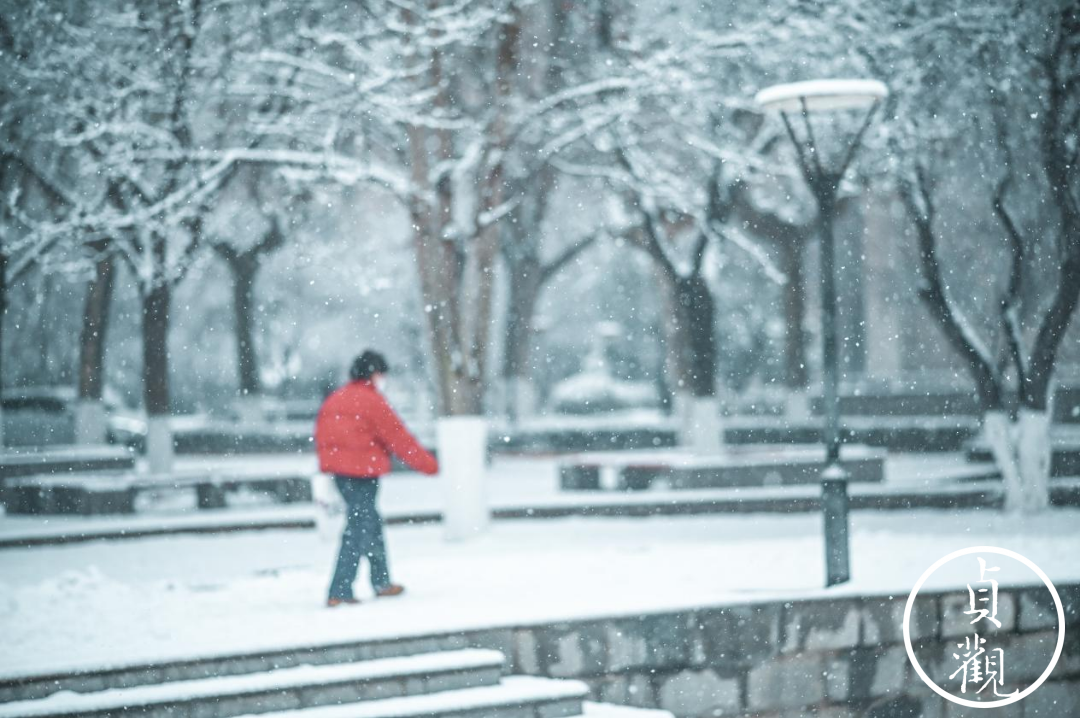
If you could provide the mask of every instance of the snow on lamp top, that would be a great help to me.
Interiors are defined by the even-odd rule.
[[[815,80],[775,85],[762,90],[755,96],[756,103],[763,108],[782,111],[802,111],[804,100],[807,111],[855,109],[868,107],[887,96],[889,90],[882,82],[875,80],[845,79],[820,79]]]

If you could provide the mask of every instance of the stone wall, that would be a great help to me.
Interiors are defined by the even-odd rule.
[[[950,718],[977,712],[990,718],[1054,718],[1080,715],[1080,633],[1067,634],[1063,655],[1049,681],[1022,702],[983,713],[949,703],[925,686],[909,663],[903,643],[902,625],[906,596],[856,597],[695,609],[628,618],[607,618],[491,632],[475,638],[506,651],[515,673],[584,679],[597,699],[629,705],[666,708],[681,718],[712,716],[792,717],[797,716],[861,717],[876,706],[905,694],[916,699],[924,718]],[[1029,686],[1048,664],[1056,639],[1056,619],[1046,589],[1002,590],[999,598],[1000,642],[1006,653],[1005,690]],[[967,593],[963,590],[920,596],[913,611],[912,637],[922,665],[942,685],[953,670],[955,644],[971,633],[966,615]],[[1058,586],[1065,607],[1067,628],[1080,619],[1080,585]],[[919,713],[885,714],[911,717]]]
[[[981,711],[950,704],[926,687],[910,665],[903,644],[902,623],[906,596],[842,597],[797,601],[759,601],[736,605],[695,608],[629,617],[602,617],[567,622],[390,637],[381,640],[284,648],[252,654],[207,656],[163,663],[122,665],[74,673],[0,678],[0,701],[39,698],[61,690],[88,691],[239,674],[307,664],[323,664],[374,659],[472,647],[498,649],[507,657],[506,672],[585,680],[595,699],[628,705],[666,708],[680,718],[719,716],[745,718],[961,718],[1077,718],[1080,712],[1080,583],[1057,585],[1065,609],[1066,639],[1062,657],[1049,681],[1023,701],[1004,708]],[[1004,589],[999,596],[1000,644],[1006,649],[1006,691],[1026,687],[1046,668],[1056,640],[1056,619],[1046,588]],[[940,595],[925,591],[916,603],[912,624],[913,641],[921,663],[941,685],[956,666],[951,655],[969,631],[966,591],[955,589]],[[907,696],[917,705],[916,711],[883,711],[884,703]]]

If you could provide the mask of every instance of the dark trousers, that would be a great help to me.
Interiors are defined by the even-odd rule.
[[[356,578],[361,557],[366,556],[369,562],[371,585],[376,592],[390,585],[382,519],[378,511],[376,502],[379,483],[377,478],[353,478],[339,475],[334,477],[334,481],[347,506],[347,517],[335,570],[329,591],[329,599],[347,599],[353,597],[353,584]]]

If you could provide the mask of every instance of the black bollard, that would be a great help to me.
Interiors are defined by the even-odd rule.
[[[846,472],[837,462],[826,467],[822,474],[822,506],[824,518],[824,527],[826,570],[826,587],[847,582],[850,578],[849,541],[849,498],[847,489],[848,479]]]

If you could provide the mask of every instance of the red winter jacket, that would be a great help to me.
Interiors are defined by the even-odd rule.
[[[391,468],[391,454],[396,455],[414,470],[427,474],[435,474],[438,470],[438,460],[418,443],[370,380],[352,381],[332,393],[324,402],[319,411],[315,428],[315,444],[321,472],[356,477],[377,477],[389,472]]]

